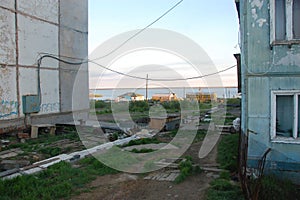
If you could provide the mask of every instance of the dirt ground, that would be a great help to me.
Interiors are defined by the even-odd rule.
[[[173,182],[152,180],[146,180],[142,179],[147,175],[135,175],[122,173],[114,175],[108,175],[99,177],[91,183],[89,184],[88,188],[92,190],[88,192],[82,193],[78,196],[71,198],[74,200],[136,200],[144,199],[149,200],[168,200],[172,199],[193,200],[205,199],[206,190],[208,189],[210,181],[212,181],[215,175],[218,175],[210,172],[204,172],[188,177],[184,182],[177,184]],[[199,150],[202,143],[200,142],[192,145],[184,155],[191,155],[195,164],[216,166],[216,156],[217,152],[216,148],[209,154],[207,158],[200,160],[198,157]]]

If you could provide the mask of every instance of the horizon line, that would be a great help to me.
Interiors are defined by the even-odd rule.
[[[209,88],[207,89],[216,88],[238,88],[238,86],[220,86],[204,87],[198,87],[194,86],[196,87],[170,87],[166,88],[162,87],[149,87],[148,89],[166,89],[170,88],[175,89],[194,88],[200,88],[204,89]],[[147,88],[142,87],[144,88],[132,88],[126,87],[124,88],[121,87],[117,88],[89,88],[89,90],[105,90],[120,89],[145,89]]]

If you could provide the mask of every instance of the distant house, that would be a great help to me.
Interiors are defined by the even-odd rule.
[[[174,101],[178,100],[178,99],[175,93],[165,93],[163,94],[155,94],[152,96],[152,100],[155,101],[165,102],[170,101]]]
[[[200,92],[196,93],[186,94],[186,99],[190,101],[197,101],[202,103],[205,102],[216,102],[217,100],[217,94],[215,93],[205,93]]]
[[[241,53],[242,106],[241,128],[243,137],[240,151],[247,152],[240,154],[245,156],[248,171],[254,173],[263,167],[260,164],[265,163],[264,172],[273,174],[290,179],[295,182],[300,183],[300,77],[300,25],[299,21],[300,11],[300,0],[283,0],[279,1],[275,0],[261,1],[236,0],[240,13]]]
[[[143,95],[132,92],[127,92],[129,93],[126,93],[117,97],[116,101],[118,102],[122,102],[127,101],[125,102],[134,101],[144,101],[145,99],[145,97]]]

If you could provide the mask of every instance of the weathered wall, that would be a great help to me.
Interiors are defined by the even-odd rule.
[[[272,142],[270,133],[271,121],[271,91],[278,90],[291,90],[300,89],[300,44],[286,45],[270,45],[270,1],[254,0],[247,1],[243,0],[241,3],[241,45],[242,53],[241,57],[242,73],[242,93],[243,97],[242,102],[242,130],[245,134],[249,133],[248,163],[250,167],[257,167],[257,162],[269,147],[273,150],[268,154],[267,169],[274,172],[278,172],[283,170],[300,171],[300,165],[298,168],[291,164],[300,163],[300,158],[298,154],[300,150],[300,144],[285,144]]]
[[[66,56],[78,58],[86,58],[88,54],[88,0],[75,1],[65,0],[61,1],[57,0],[2,0],[0,4],[0,25],[1,29],[0,40],[0,120],[1,122],[0,129],[6,126],[22,124],[24,115],[22,108],[22,95],[37,94],[37,59],[40,53],[47,53],[55,55]],[[82,111],[88,109],[89,104],[88,99],[88,77],[87,68],[80,73],[82,82],[80,85],[81,96],[75,100],[77,107],[72,107],[73,85],[77,77],[78,67],[63,64],[53,59],[47,58],[43,60],[41,68],[41,92],[42,96],[41,111],[37,114],[32,114],[33,122],[38,121],[40,124],[42,119],[47,122],[47,115],[55,120],[54,114],[63,116],[55,123],[72,120],[72,111]]]
[[[88,0],[72,1],[74,0],[65,0],[61,1],[60,8],[60,21],[61,25],[60,32],[60,51],[61,55],[69,57],[74,57],[75,54],[77,58],[86,59],[88,54],[88,46],[83,44],[88,44],[88,28],[87,24],[88,18]],[[61,109],[64,113],[66,111],[77,110],[81,110],[88,109],[89,105],[89,99],[84,97],[88,97],[89,93],[88,84],[88,78],[87,74],[88,70],[87,63],[79,66],[74,66],[62,63],[60,63],[61,99]],[[70,60],[74,62],[78,62],[82,60]],[[80,17],[77,13],[81,13]],[[76,82],[80,82],[80,84],[76,84]],[[74,91],[73,90],[74,84],[75,86]]]

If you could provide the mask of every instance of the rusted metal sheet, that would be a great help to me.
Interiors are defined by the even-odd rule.
[[[58,0],[18,0],[18,10],[25,13],[50,22],[57,23],[58,23],[58,17],[59,5]]]
[[[4,9],[0,9],[0,25],[1,29],[0,40],[0,63],[3,64],[16,64],[16,54],[15,33],[15,14],[11,12]]]

